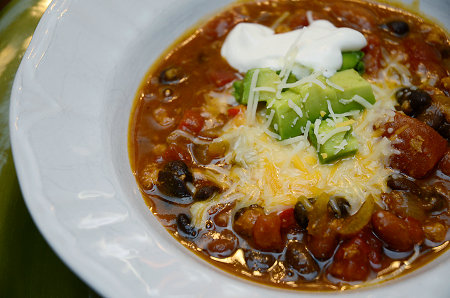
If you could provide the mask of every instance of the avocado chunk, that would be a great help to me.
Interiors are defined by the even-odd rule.
[[[354,69],[360,74],[364,73],[365,67],[364,63],[362,60],[364,56],[364,52],[360,51],[351,51],[349,52],[342,52],[343,61],[342,64],[341,68],[338,70],[340,71],[348,69]]]
[[[303,112],[304,108],[300,95],[294,92],[288,90],[288,91],[282,93],[281,98],[273,101],[272,106],[266,111],[269,115],[273,109],[275,112],[271,125],[271,130],[280,136],[282,140],[298,136],[302,134],[301,128],[306,126],[307,118],[305,112]],[[302,117],[293,109],[291,107],[292,103],[298,106],[302,111]],[[291,106],[289,101],[292,101]]]
[[[339,132],[335,134],[331,137],[323,144],[318,144],[318,137],[314,132],[315,130],[314,125],[312,125],[309,134],[309,138],[312,144],[318,151],[318,156],[320,163],[324,164],[333,162],[339,159],[350,156],[354,155],[358,150],[359,146],[357,138],[352,134],[352,129],[345,131]],[[319,126],[318,133],[319,136],[323,137],[337,128],[336,127],[333,121],[322,120]],[[335,121],[338,122],[343,122],[348,121],[348,118],[344,117],[340,119],[343,121]],[[339,150],[339,146],[343,143],[344,139],[345,140],[343,148]]]
[[[243,85],[243,81],[242,80],[238,80],[233,83],[233,89],[232,94],[235,98],[237,102],[242,103],[242,98],[244,89]]]
[[[281,82],[279,77],[276,72],[268,68],[259,68],[258,78],[256,83],[256,87],[267,87],[277,89],[278,84]],[[250,69],[246,74],[243,80],[243,89],[241,101],[236,98],[240,104],[247,104],[249,98],[252,79],[254,74],[257,69]],[[259,91],[259,101],[265,102],[269,101],[275,97],[275,93],[267,91]]]
[[[306,99],[304,103],[304,107],[305,113],[308,119],[313,122],[317,119],[326,117],[329,113],[328,107],[327,100],[330,100],[330,102],[337,102],[336,93],[332,87],[326,85],[326,79],[322,76],[318,76],[317,80],[321,82],[325,88],[314,83],[306,83],[296,87],[291,88],[290,90],[299,94],[302,99]]]
[[[332,110],[333,108],[334,113],[343,113],[348,112],[354,110],[363,110],[365,107],[355,101],[347,102],[344,100],[350,100],[356,95],[360,96],[364,99],[371,104],[374,104],[376,100],[375,99],[372,88],[369,82],[364,79],[353,69],[350,69],[338,72],[332,76],[329,80],[332,83],[342,88],[343,91],[333,88],[336,94],[336,100],[331,102]],[[340,101],[342,98],[344,101]]]

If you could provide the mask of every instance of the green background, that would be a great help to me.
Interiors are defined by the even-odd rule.
[[[43,238],[33,222],[23,200],[15,171],[10,148],[8,119],[10,95],[14,77],[22,57],[40,18],[50,2],[49,0],[0,0],[0,297],[98,297],[98,295],[80,280],[55,254]]]

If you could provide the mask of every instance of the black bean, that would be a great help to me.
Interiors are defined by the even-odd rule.
[[[187,78],[180,67],[177,67],[173,66],[175,67],[170,67],[164,70],[160,73],[159,80],[161,84],[167,84],[169,85],[176,84],[184,82]]]
[[[406,114],[410,116],[417,115],[423,111],[430,106],[431,102],[431,96],[424,91],[420,89],[403,88],[396,91],[396,99],[400,105],[400,109]]]
[[[175,161],[171,161],[165,164],[163,171],[165,171],[173,174],[181,180],[185,182],[193,182],[193,177],[187,166],[183,161],[177,160]]]
[[[319,273],[319,266],[308,251],[303,243],[298,242],[294,241],[289,243],[286,250],[285,257],[286,263],[289,265],[304,277],[305,279],[310,280],[314,279]]]
[[[272,267],[275,262],[275,258],[272,254],[264,253],[254,250],[245,250],[244,255],[245,260],[248,268],[253,271],[266,272],[267,272],[270,267]]]
[[[294,217],[297,223],[301,228],[306,229],[308,225],[309,219],[308,221],[308,216],[307,211],[303,204],[301,202],[297,202],[295,206],[294,207]]]
[[[450,140],[450,123],[446,122],[444,122],[438,129],[439,134],[445,138],[445,139]]]
[[[392,21],[387,23],[386,25],[390,32],[397,36],[402,37],[409,33],[409,24],[403,21],[397,20],[396,21]]]
[[[192,196],[184,181],[174,174],[174,173],[162,170],[158,174],[158,188],[163,194],[180,198]]]
[[[431,96],[426,92],[422,90],[418,89],[416,90],[412,90],[409,99],[411,106],[416,115],[417,114],[427,108],[431,103]]]
[[[191,239],[196,237],[198,233],[196,229],[191,224],[191,220],[190,218],[187,214],[181,213],[177,215],[176,221],[178,232],[183,237]]]
[[[441,110],[433,104],[432,104],[424,111],[417,116],[417,119],[423,122],[429,126],[436,130],[438,130],[444,122],[445,121],[445,117]]]
[[[332,197],[334,198],[330,198],[328,205],[329,208],[336,218],[344,218],[348,216],[349,214],[350,209],[350,205],[348,201],[345,198],[341,197]]]
[[[387,181],[387,186],[394,190],[410,191],[411,192],[418,196],[422,195],[421,194],[421,190],[419,186],[417,184],[403,176],[390,176]]]
[[[208,199],[212,197],[213,195],[221,190],[220,188],[214,185],[208,185],[200,187],[195,193],[193,197],[195,201],[203,201]]]

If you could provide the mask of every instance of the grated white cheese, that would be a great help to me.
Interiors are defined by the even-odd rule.
[[[327,78],[326,81],[327,84],[335,89],[339,90],[340,91],[344,91],[344,88],[332,82]]]
[[[328,133],[324,135],[323,136],[319,134],[318,136],[316,133],[318,144],[322,145],[326,143],[330,138],[337,134],[343,132],[348,131],[352,128],[349,126],[345,126],[343,127],[339,127],[334,129]]]
[[[258,100],[257,96],[255,96],[255,90],[258,79],[260,69],[256,69],[253,74],[250,87],[246,113],[248,123],[251,124],[254,122],[255,116],[253,113],[253,107],[255,104],[255,99],[256,97],[256,106],[258,102]]]
[[[303,117],[303,113],[300,107],[294,103],[291,99],[288,99],[288,106],[296,112],[299,116],[301,118]]]
[[[362,97],[358,95],[354,95],[351,99],[340,99],[339,102],[343,104],[347,104],[351,102],[356,102],[360,104],[366,108],[368,109],[372,107],[373,105],[365,99]]]

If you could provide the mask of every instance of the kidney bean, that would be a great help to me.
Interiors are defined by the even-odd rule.
[[[308,235],[307,242],[307,246],[309,250],[317,259],[324,260],[330,258],[333,254],[338,244],[338,235],[336,231],[329,226],[325,227],[322,231],[316,235]]]
[[[258,218],[262,215],[264,215],[264,212],[263,208],[257,205],[253,205],[248,207],[242,208],[236,213],[234,217],[233,228],[236,233],[245,238],[251,238],[253,235],[253,228]]]
[[[414,244],[419,244],[423,243],[425,237],[422,228],[421,223],[417,220],[411,217],[407,217],[403,220],[406,222],[408,229],[410,237]]]
[[[330,274],[345,281],[362,281],[366,280],[370,272],[370,265],[367,256],[370,250],[370,248],[365,241],[358,237],[354,237],[354,238],[343,243],[338,249],[335,255],[332,263],[329,269]]]
[[[287,265],[288,264],[303,276],[305,279],[310,280],[314,279],[319,273],[319,266],[307,250],[303,243],[295,241],[289,243],[287,247],[285,256]]]
[[[231,256],[236,250],[238,246],[239,241],[232,231],[225,229],[218,234],[220,235],[216,235],[207,243],[207,250],[210,255],[216,257],[223,258]]]
[[[248,268],[253,271],[266,272],[274,264],[276,260],[274,256],[271,254],[263,253],[255,250],[249,249],[251,250],[245,250],[244,253],[244,257]]]
[[[381,210],[376,212],[372,215],[372,222],[373,228],[378,237],[382,240],[387,244],[389,248],[398,251],[408,251],[412,249],[414,244],[411,238],[408,227],[407,223],[403,220],[396,216],[390,212]]]
[[[267,215],[264,214],[259,216],[255,223],[253,227],[253,240],[256,247],[261,250],[266,251],[273,251],[280,250],[283,244],[282,241],[280,229],[281,227],[281,223],[280,219],[276,213],[272,213]]]
[[[382,250],[382,242],[372,233],[372,229],[367,226],[367,227],[360,231],[356,236],[363,240],[368,246],[369,247],[368,258],[371,266],[373,270],[378,271],[382,269],[382,261],[383,257]]]
[[[394,147],[400,153],[392,155],[390,161],[391,166],[414,178],[421,178],[427,175],[434,167],[446,152],[447,148],[447,141],[442,137],[433,129],[424,123],[403,114],[397,112],[394,120],[385,124],[383,136],[390,138],[393,142]]]

